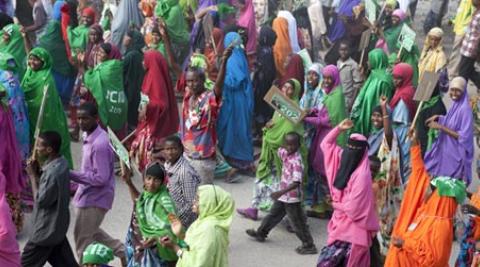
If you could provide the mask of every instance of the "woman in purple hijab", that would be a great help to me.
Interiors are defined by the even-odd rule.
[[[361,0],[342,0],[336,12],[336,15],[332,24],[333,25],[330,29],[328,36],[329,40],[333,43],[341,39],[345,36],[346,32],[346,27],[344,22],[341,17],[347,17],[347,19],[351,19],[353,16],[353,7],[354,7],[360,4]]]
[[[428,126],[431,128],[440,130],[438,138],[433,144],[431,150],[426,153],[425,158],[425,164],[429,173],[432,177],[445,176],[466,181],[467,186],[471,182],[472,172],[472,162],[474,154],[473,133],[473,116],[471,107],[468,100],[468,94],[466,90],[467,81],[462,77],[458,77],[453,79],[450,85],[449,94],[454,103],[444,116],[436,115],[427,120]]]

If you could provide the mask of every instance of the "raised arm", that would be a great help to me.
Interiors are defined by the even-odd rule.
[[[163,43],[164,43],[167,60],[170,64],[170,65],[173,69],[177,77],[181,77],[182,70],[180,66],[176,61],[174,57],[172,52],[170,39],[168,33],[167,27],[164,21],[160,19],[159,18],[158,28],[159,26],[159,31],[161,35]]]
[[[221,98],[222,96],[223,85],[224,83],[226,72],[226,66],[228,59],[232,53],[232,52],[234,48],[233,46],[229,46],[224,52],[222,58],[222,59],[219,70],[217,79],[214,86],[214,92],[217,98]]]
[[[382,112],[383,124],[384,130],[384,134],[387,140],[388,146],[391,147],[392,145],[393,131],[391,126],[390,117],[387,110],[387,102],[388,100],[386,96],[382,96],[380,100],[380,103]]]

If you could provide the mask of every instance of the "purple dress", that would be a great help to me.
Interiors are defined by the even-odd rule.
[[[454,102],[452,106],[448,111],[446,115],[439,118],[438,123],[458,133],[460,138],[456,139],[441,131],[438,138],[433,144],[431,150],[426,153],[425,158],[425,164],[430,175],[434,177],[441,176],[446,176],[458,179],[463,179],[468,185],[471,181],[472,173],[472,162],[474,154],[473,133],[473,115],[471,107],[468,100],[468,95],[466,89],[460,100]]]

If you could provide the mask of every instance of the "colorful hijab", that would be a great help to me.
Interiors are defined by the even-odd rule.
[[[20,27],[16,24],[10,24],[5,26],[2,30],[4,33],[9,35],[10,39],[8,43],[4,42],[3,37],[0,41],[0,51],[6,53],[11,54],[15,59],[16,63],[18,67],[18,73],[21,79],[25,73],[26,63],[26,52],[24,47],[23,38],[20,32]]]
[[[328,65],[324,68],[322,73],[323,77],[331,77],[333,82],[332,86],[328,88],[323,86],[322,90],[326,93],[323,100],[323,104],[328,111],[328,115],[330,127],[334,127],[336,126],[347,117],[345,110],[345,99],[343,94],[343,90],[341,84],[340,76],[338,68],[334,65]],[[341,134],[337,139],[338,145],[344,145],[346,141],[346,134]]]
[[[146,114],[146,120],[141,122],[137,128],[141,129],[149,126],[151,135],[159,139],[168,136],[177,132],[179,124],[179,115],[173,85],[168,72],[168,63],[161,53],[155,50],[150,50],[145,53],[144,64],[146,72],[142,87],[142,93],[149,97],[149,101]]]
[[[162,184],[157,192],[153,192],[143,191],[136,201],[135,206],[137,222],[143,238],[155,238],[167,236],[175,242],[177,241],[176,235],[172,232],[170,223],[168,216],[171,214],[175,215],[175,206],[168,192],[166,185]],[[178,258],[173,250],[165,248],[157,241],[157,250],[160,258],[166,261],[174,261]],[[149,172],[153,168],[161,168],[163,171],[163,176],[166,177],[164,167],[157,163],[148,166],[145,172]]]
[[[416,109],[416,104],[413,98],[415,93],[415,89],[412,84],[413,74],[413,68],[409,64],[405,63],[400,63],[395,65],[392,72],[393,77],[398,77],[402,79],[402,83],[399,87],[395,89],[395,93],[390,102],[390,106],[393,111],[401,99],[404,102],[408,109],[410,120],[413,120],[413,116],[415,115]]]
[[[249,52],[254,52],[256,48],[257,42],[257,30],[255,22],[255,14],[254,9],[253,0],[245,0],[245,5],[243,9],[240,12],[239,16],[237,20],[237,25],[247,29],[248,35],[248,41],[246,47],[246,51]]]
[[[273,20],[272,28],[277,37],[273,49],[275,64],[278,76],[282,77],[286,74],[285,64],[287,57],[293,52],[290,42],[289,31],[288,26],[289,28],[288,22],[285,18],[278,17]]]
[[[382,49],[374,49],[368,53],[368,58],[371,69],[370,75],[369,76],[360,90],[358,97],[356,99],[352,108],[351,117],[354,122],[354,132],[362,133],[366,135],[371,132],[371,116],[373,108],[379,105],[379,100],[381,96],[386,96],[389,100],[393,92],[393,82],[391,74],[387,73],[388,63],[388,58]]]
[[[423,49],[421,54],[420,59],[418,66],[419,70],[419,76],[421,80],[424,72],[427,71],[434,72],[438,72],[446,66],[447,62],[447,58],[442,44],[444,32],[441,28],[435,27],[430,30],[426,37]],[[440,43],[436,47],[432,47],[430,39],[431,36],[441,38]]]
[[[299,44],[298,37],[298,32],[296,18],[295,20],[294,16],[288,11],[283,10],[278,12],[278,17],[286,19],[288,23],[288,31],[290,43],[292,50],[294,53],[298,53],[301,49]]]
[[[299,54],[291,54],[289,57],[289,61],[285,69],[285,73],[282,77],[281,81],[279,82],[283,85],[286,82],[291,79],[294,79],[300,82],[302,86],[300,94],[303,94],[303,89],[304,91],[303,85],[305,81],[305,73],[303,61]]]
[[[217,123],[218,144],[224,156],[238,160],[249,162],[253,162],[253,148],[251,128],[253,113],[253,88],[248,67],[247,59],[244,52],[239,44],[237,44],[233,50],[231,55],[228,59],[226,66],[226,73],[223,86],[222,95],[222,102]],[[240,43],[241,38],[239,34],[234,32],[230,32],[225,37],[224,43],[225,49],[233,43]]]
[[[305,110],[313,108],[317,108],[320,109],[322,105],[323,101],[324,93],[321,87],[322,85],[322,79],[323,65],[319,63],[313,63],[308,69],[307,73],[312,72],[316,73],[319,77],[318,85],[314,89],[305,81],[305,90],[299,104],[301,108]]]
[[[44,87],[48,87],[48,96],[46,100],[43,116],[43,122],[41,126],[41,132],[52,130],[58,132],[62,139],[60,154],[66,158],[70,167],[73,167],[70,146],[70,135],[68,131],[66,116],[51,72],[52,64],[52,59],[49,53],[44,49],[40,47],[36,47],[30,51],[29,56],[35,56],[43,62],[41,69],[35,71],[28,67],[21,83],[21,86],[25,94],[25,101],[27,105],[30,122],[30,132],[31,140],[33,140],[35,130],[43,96]]]
[[[210,185],[203,185],[199,187],[197,192],[198,198],[198,218],[188,229],[185,236],[185,241],[188,245],[190,249],[184,253],[177,263],[178,267],[204,266],[215,267],[221,267],[228,266],[228,260],[229,232],[233,217],[235,203],[231,195],[220,187],[212,184]]]
[[[437,139],[425,156],[425,164],[428,171],[432,177],[443,176],[459,179],[463,179],[467,185],[471,182],[472,174],[472,162],[474,154],[473,131],[473,118],[472,109],[468,100],[468,94],[466,89],[467,83],[465,79],[461,77],[456,77],[451,81],[450,88],[463,89],[463,94],[461,98],[453,103],[446,115],[439,118],[438,123],[458,133],[459,137],[456,139],[441,131]]]

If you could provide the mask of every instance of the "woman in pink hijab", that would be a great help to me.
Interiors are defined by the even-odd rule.
[[[253,0],[237,0],[237,6],[239,6],[241,10],[238,18],[237,25],[244,28],[248,30],[248,41],[246,46],[246,50],[248,54],[254,53],[256,49],[257,41],[257,30],[255,22],[255,14],[254,9]]]
[[[370,254],[369,249],[376,233],[379,229],[379,224],[375,209],[372,181],[368,156],[368,145],[367,140],[363,135],[357,134],[351,135],[344,149],[337,145],[336,139],[342,132],[346,132],[353,127],[353,122],[347,118],[331,131],[324,139],[321,145],[325,158],[326,174],[334,211],[328,226],[328,233],[327,246],[322,249],[317,266],[329,266],[334,260],[344,260],[347,267],[370,266]],[[336,251],[336,258],[332,257],[330,251]],[[343,259],[337,257],[343,255]]]

